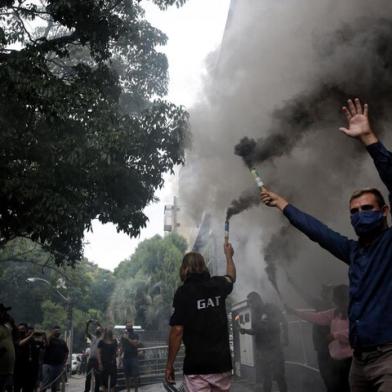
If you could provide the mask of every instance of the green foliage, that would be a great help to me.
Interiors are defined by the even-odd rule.
[[[81,1],[77,0],[48,0],[39,2],[0,1],[0,246],[17,237],[28,237],[54,254],[56,263],[73,263],[81,258],[83,232],[90,228],[91,220],[97,218],[103,223],[113,222],[119,230],[135,237],[146,224],[147,219],[142,210],[154,197],[155,190],[163,185],[163,173],[172,170],[175,165],[183,162],[188,116],[184,109],[161,99],[167,92],[167,58],[155,48],[166,43],[166,36],[146,22],[142,8],[132,0]],[[154,0],[161,7],[185,3],[180,0]],[[30,32],[28,27],[33,21],[40,27]]]
[[[43,316],[42,327],[47,330],[50,330],[54,325],[65,326],[67,325],[67,313],[63,306],[55,303],[50,300],[45,300],[41,305],[42,313],[43,311]]]
[[[122,262],[114,272],[116,279],[116,286],[111,297],[109,309],[111,319],[119,324],[128,319],[134,320],[136,324],[140,324],[147,329],[160,329],[167,325],[169,315],[171,311],[173,295],[180,282],[179,277],[179,269],[183,255],[187,247],[185,239],[175,233],[162,238],[157,235],[150,239],[141,242],[131,258]]]
[[[104,325],[107,307],[114,287],[114,278],[112,272],[99,268],[86,260],[82,260],[75,269],[55,267],[51,261],[53,257],[31,241],[22,239],[7,243],[6,248],[0,251],[0,302],[12,306],[11,314],[17,323],[23,322],[45,328],[49,328],[55,324],[60,325],[64,332],[68,327],[67,302],[63,297],[71,299],[73,307],[74,341],[74,348],[79,351],[84,348],[85,340],[84,334],[86,321],[90,318],[100,320]],[[47,280],[38,280],[28,283],[27,279],[32,277]]]

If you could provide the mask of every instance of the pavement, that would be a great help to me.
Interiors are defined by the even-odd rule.
[[[84,388],[85,376],[83,375],[73,375],[70,379],[68,383],[66,388],[66,392],[83,392]],[[240,380],[234,380],[231,390],[231,392],[253,392],[252,386],[245,382]],[[162,384],[162,383],[140,387],[138,391],[141,392],[166,392]],[[178,383],[178,387],[182,384]]]

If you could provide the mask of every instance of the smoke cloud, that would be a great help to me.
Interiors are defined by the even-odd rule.
[[[314,215],[336,230],[350,236],[354,235],[350,226],[347,206],[349,197],[354,189],[370,186],[379,187],[385,192],[371,161],[363,147],[355,140],[349,139],[337,130],[346,123],[340,109],[350,97],[358,97],[369,104],[372,124],[387,146],[391,146],[392,137],[382,130],[391,124],[390,108],[392,97],[392,3],[385,0],[354,0],[274,1],[243,0],[232,2],[231,18],[220,51],[209,57],[210,72],[200,101],[191,111],[193,146],[187,155],[187,162],[181,172],[179,187],[182,212],[197,225],[204,211],[211,212],[213,233],[223,238],[223,223],[226,209],[237,195],[255,185],[247,167],[257,166],[268,188],[281,194],[298,207]],[[287,221],[276,209],[260,206],[247,210],[231,219],[231,238],[235,246],[238,271],[237,295],[240,300],[251,290],[259,290],[272,299],[275,295],[265,271],[269,272],[272,284],[276,283],[285,298],[294,294],[284,285],[282,270],[306,283],[310,291],[317,293],[322,283],[343,283],[346,278],[346,267],[294,229],[286,229]],[[242,210],[234,202],[233,211]]]
[[[239,198],[235,200],[233,200],[229,208],[227,209],[226,220],[230,220],[233,215],[236,215],[244,211],[253,206],[260,204],[260,200],[259,193],[256,187],[255,189],[251,189],[247,191],[243,192]]]

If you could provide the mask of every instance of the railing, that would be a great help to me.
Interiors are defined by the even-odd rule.
[[[161,346],[149,347],[140,349],[139,351],[141,355],[139,362],[140,379],[142,384],[149,383],[152,381],[157,379],[162,380],[164,376],[166,365],[168,350],[168,345],[163,345]],[[177,355],[174,367],[177,371],[177,373],[181,373],[184,356],[184,350],[182,345]]]
[[[167,361],[168,347],[167,345],[160,345],[158,346],[139,348],[139,385],[148,385],[164,381],[164,375]],[[182,369],[184,357],[184,349],[182,345],[176,357],[174,365],[176,371],[177,377],[182,377]],[[122,390],[125,385],[125,381],[121,367],[118,369],[118,380],[116,390]]]
[[[60,374],[53,380],[47,384],[45,385],[40,386],[39,391],[40,392],[42,392],[48,389],[52,389],[53,386],[56,385],[56,390],[58,390],[58,388],[61,392],[65,392],[66,376],[66,367],[64,367],[64,368]],[[59,389],[58,387],[59,384]]]

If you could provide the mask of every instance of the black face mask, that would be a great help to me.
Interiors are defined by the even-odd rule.
[[[59,333],[61,332],[56,332],[52,335],[56,338],[59,338],[61,334]]]

